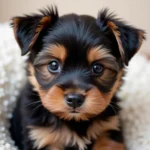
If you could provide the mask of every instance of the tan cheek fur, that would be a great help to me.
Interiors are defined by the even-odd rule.
[[[28,77],[28,78],[30,82],[35,88],[37,90],[41,89],[40,88],[40,86],[38,82],[37,81],[36,77],[34,76],[35,72],[33,65],[30,63],[28,65],[28,70],[30,74]]]
[[[85,101],[85,103],[82,108],[81,113],[84,112],[84,115],[85,113],[87,118],[88,118],[95,115],[100,113],[104,110],[106,109],[106,108],[109,104],[113,96],[116,92],[120,86],[121,84],[121,79],[123,72],[124,71],[120,71],[120,72],[117,77],[117,80],[114,85],[110,92],[108,94],[104,94],[100,92],[99,91],[97,88],[93,88],[88,92],[86,97],[87,97]]]
[[[86,144],[90,143],[91,138],[95,139],[101,135],[105,131],[112,129],[118,130],[118,124],[119,126],[118,117],[116,116],[108,119],[110,120],[106,122],[105,121],[101,122],[97,121],[93,122],[92,127],[91,125],[87,132],[87,137],[82,139],[75,133],[69,130],[66,126],[62,126],[61,129],[52,132],[52,130],[50,127],[46,128],[36,127],[29,127],[30,129],[29,135],[31,139],[35,141],[34,143],[34,147],[41,148],[48,145],[49,149],[58,150],[63,150],[63,146],[72,143],[73,145],[77,144],[80,148],[80,150],[84,150],[85,147],[86,149]],[[73,117],[77,119],[75,120],[80,120],[81,118],[84,120],[88,119],[89,115],[90,117],[94,114],[99,113],[100,109],[102,111],[108,104],[113,95],[121,84],[120,80],[123,72],[118,73],[118,79],[111,91],[108,95],[102,95],[96,88],[89,92],[88,95],[89,96],[86,103],[85,108],[82,109],[80,115],[74,116],[68,114],[63,98],[63,91],[57,87],[53,87],[52,89],[48,91],[44,91],[40,90],[40,87],[34,75],[34,70],[31,64],[30,68],[29,66],[31,75],[29,78],[31,82],[37,89],[38,90],[44,106],[51,111],[55,112],[59,116],[67,119],[71,119]],[[97,144],[96,143],[94,150],[98,150],[99,145]],[[51,99],[51,101],[48,100]],[[94,98],[93,100],[91,99]],[[63,112],[60,111],[62,110]]]
[[[124,71],[122,70],[118,73],[117,78],[117,79],[112,89],[111,88],[111,92],[106,96],[106,98],[111,99],[112,99],[113,96],[119,88],[121,86],[122,82],[122,78]]]
[[[70,107],[68,107],[65,103],[64,98],[64,94],[62,90],[58,87],[55,86],[50,89],[46,91],[47,90],[41,90],[40,86],[36,79],[34,75],[34,69],[32,64],[29,64],[29,68],[30,76],[28,78],[31,83],[35,88],[38,92],[40,96],[43,106],[49,110],[50,111],[54,113],[61,118],[65,119],[70,120],[73,118],[78,121],[82,119],[83,120],[88,120],[88,119],[85,113],[72,115],[73,114],[69,114],[69,111]],[[86,94],[82,92],[84,91],[81,92],[84,94]]]
[[[76,109],[80,111],[80,113],[78,114],[71,114],[68,112],[72,109],[71,108],[67,106],[64,100],[64,93],[59,87],[55,86],[50,89],[46,91],[45,90],[41,90],[39,85],[34,75],[34,69],[32,65],[30,65],[30,71],[32,75],[30,76],[29,77],[30,82],[35,86],[40,95],[43,106],[49,110],[50,111],[54,113],[61,118],[68,120],[71,120],[73,117],[76,121],[83,120],[88,120],[89,118],[94,116],[98,114],[104,110],[109,104],[111,100],[111,99],[121,84],[121,79],[123,72],[124,71],[120,71],[120,72],[118,75],[117,80],[110,93],[106,94],[100,93],[98,89],[97,88],[93,88],[89,91],[87,93],[85,102],[83,106],[79,108]],[[84,92],[83,94],[85,94]]]
[[[85,103],[83,104],[81,112],[82,112],[86,113],[88,117],[86,118],[91,117],[95,115],[98,114],[104,110],[104,107],[105,109],[108,103],[105,99],[103,95],[99,91],[96,87],[94,87],[89,91],[88,91],[86,96]]]
[[[60,114],[62,109],[63,113],[66,109],[67,112],[67,107],[64,100],[64,93],[59,87],[55,86],[53,86],[53,87],[46,92],[47,91],[42,91],[42,89],[39,93],[41,97],[42,104],[49,110],[52,112],[57,113],[59,112]]]

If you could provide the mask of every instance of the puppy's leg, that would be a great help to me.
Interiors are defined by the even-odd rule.
[[[121,132],[119,131],[113,130],[109,130],[111,131],[108,131],[105,135],[98,138],[95,143],[93,147],[93,150],[126,150],[125,146],[123,142]]]

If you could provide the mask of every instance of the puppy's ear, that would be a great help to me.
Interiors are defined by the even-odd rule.
[[[23,17],[14,17],[12,20],[12,24],[11,24],[13,28],[16,41],[17,41],[22,51],[22,55],[24,55],[36,45],[36,42],[40,35],[42,35],[46,34],[47,29],[51,27],[57,20],[58,18],[58,14],[57,9],[56,7],[52,7],[44,10],[40,10],[41,14],[35,14],[28,16],[30,15],[27,15]]]
[[[108,13],[108,9],[104,9],[104,10],[100,12],[97,21],[97,23],[100,28],[102,32],[109,33],[113,33],[113,34],[116,39],[118,46],[121,57],[125,65],[128,65],[129,60],[130,60],[139,49],[143,41],[144,38],[145,40],[145,33],[143,30],[137,29],[133,27],[128,25],[124,22],[119,19],[116,18],[115,15],[111,14],[113,13],[109,14]]]

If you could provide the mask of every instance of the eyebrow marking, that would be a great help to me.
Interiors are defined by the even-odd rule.
[[[53,44],[48,47],[46,47],[46,49],[38,54],[36,58],[35,59],[34,63],[35,67],[37,65],[41,65],[49,63],[50,60],[53,59],[57,59],[61,61],[63,64],[67,56],[67,52],[66,48],[62,45],[57,45],[59,44],[55,45],[57,44]]]
[[[105,48],[104,48],[101,46],[96,46],[98,47],[94,47],[88,51],[87,57],[88,61],[90,64],[94,61],[102,59],[114,59],[115,61],[115,57],[109,53],[111,51],[109,49]]]
[[[89,50],[87,54],[87,58],[90,65],[91,64],[95,61],[98,61],[102,64],[107,68],[113,70],[117,72],[119,71],[119,67],[115,57],[111,54],[110,55],[110,50],[102,47],[103,46],[98,46],[96,47],[95,47]]]

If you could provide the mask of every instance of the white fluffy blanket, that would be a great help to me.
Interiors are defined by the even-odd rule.
[[[144,56],[138,55],[132,59],[128,68],[127,67],[128,73],[125,79],[126,81],[121,90],[118,94],[122,100],[120,104],[123,109],[120,115],[123,122],[124,134],[127,147],[128,150],[150,150],[150,86],[150,63]],[[14,146],[14,143],[11,138],[8,130],[9,126],[9,118],[11,117],[11,113],[15,105],[16,99],[23,84],[25,77],[24,65],[24,61],[21,57],[19,48],[16,43],[14,39],[13,33],[11,29],[8,24],[1,24],[0,27],[0,150],[17,150],[17,147]]]

